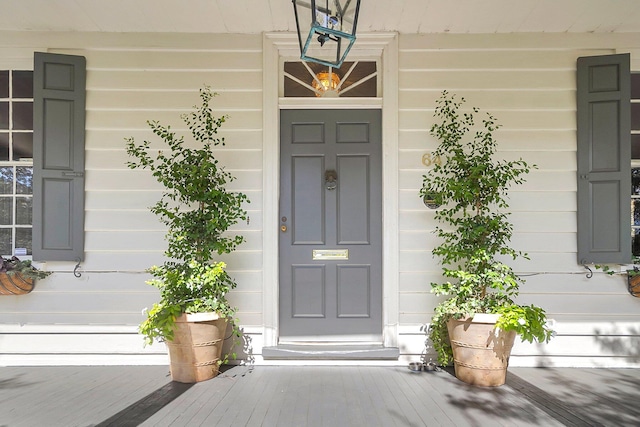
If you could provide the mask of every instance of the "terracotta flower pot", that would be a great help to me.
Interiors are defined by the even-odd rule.
[[[185,383],[193,383],[210,379],[218,375],[224,337],[227,325],[227,319],[219,317],[217,313],[197,313],[195,314],[183,314],[176,319],[173,340],[166,342],[169,351],[171,376],[174,381]]]
[[[455,371],[456,377],[465,383],[482,386],[499,386],[504,384],[506,380],[506,373],[510,355],[516,335],[515,331],[503,331],[495,327],[496,318],[491,315],[476,315],[475,318],[451,319],[447,324],[449,336],[453,351]]]

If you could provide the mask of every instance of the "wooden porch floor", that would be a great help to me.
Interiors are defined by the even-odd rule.
[[[405,367],[339,366],[235,366],[210,381],[189,385],[171,382],[166,366],[110,366],[106,367],[0,367],[0,427],[109,426],[329,426],[333,427],[364,426],[637,426],[640,420],[640,369],[622,369],[510,368],[507,385],[496,388],[481,388],[469,386],[459,381],[447,371],[412,373]]]

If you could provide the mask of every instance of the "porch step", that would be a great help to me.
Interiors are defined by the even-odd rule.
[[[271,347],[263,347],[262,351],[262,355],[265,360],[397,360],[399,356],[399,349],[396,347],[384,347],[381,345],[338,345],[334,344],[328,345],[285,344]]]

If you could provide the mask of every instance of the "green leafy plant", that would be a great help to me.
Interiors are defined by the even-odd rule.
[[[245,193],[227,191],[226,187],[235,178],[221,166],[215,156],[214,147],[225,145],[225,140],[217,135],[218,130],[229,116],[215,117],[210,104],[214,95],[208,86],[200,90],[201,106],[195,106],[193,112],[181,115],[191,134],[191,147],[186,144],[184,136],[180,136],[169,127],[154,121],[148,121],[149,128],[167,146],[153,155],[150,140],[137,145],[133,138],[126,139],[126,152],[135,159],[126,163],[129,167],[147,169],[165,189],[160,200],[149,209],[167,225],[166,239],[169,244],[165,252],[167,259],[161,266],[150,267],[149,271],[154,278],[147,283],[159,289],[161,298],[147,314],[146,320],[141,323],[140,330],[148,344],[156,340],[171,340],[176,317],[183,313],[216,312],[232,321],[235,335],[240,336],[233,318],[236,309],[227,302],[226,294],[236,287],[236,282],[225,272],[225,263],[212,261],[214,256],[232,252],[243,240],[243,236],[228,234],[229,228],[241,220],[249,220],[243,204],[249,202]]]
[[[502,259],[528,258],[526,254],[509,247],[514,227],[508,220],[507,190],[513,185],[524,183],[524,176],[534,167],[523,160],[505,161],[496,159],[497,143],[493,134],[499,127],[494,116],[487,114],[479,127],[475,117],[479,110],[474,108],[467,112],[461,111],[465,98],[459,99],[445,91],[438,100],[434,116],[439,120],[430,128],[430,134],[439,140],[439,146],[432,155],[444,161],[435,163],[429,173],[424,175],[420,196],[435,201],[442,206],[435,212],[435,218],[441,225],[434,230],[441,242],[432,252],[441,259],[445,281],[441,283],[430,283],[434,294],[449,297],[436,307],[429,333],[441,365],[449,365],[453,359],[446,326],[449,319],[471,316],[477,313],[501,313],[497,326],[505,330],[516,330],[523,340],[546,342],[551,338],[552,331],[546,326],[545,311],[538,307],[517,305],[514,301],[523,281]]]
[[[626,278],[627,288],[630,294],[635,297],[640,297],[640,257],[636,256],[633,256],[632,261],[632,265],[625,268],[617,267],[618,268],[605,264],[594,264],[594,268],[595,268],[610,276],[616,275],[620,275]],[[590,278],[594,275],[589,267],[585,265],[589,273],[586,277]]]
[[[147,319],[141,324],[140,329],[149,345],[155,339],[173,340],[173,327],[175,318],[183,313],[216,312],[222,317],[231,318],[235,313],[234,308],[229,305],[224,296],[237,285],[225,270],[226,264],[222,262],[212,263],[200,263],[196,261],[192,261],[178,269],[175,265],[154,266],[150,268],[150,272],[156,278],[147,282],[158,288],[161,294],[161,301],[155,304],[147,315]]]
[[[34,280],[39,279],[43,279],[49,276],[53,272],[40,270],[33,266],[31,260],[20,260],[18,257],[14,256],[10,258],[6,258],[2,257],[2,265],[0,268],[0,273],[4,273],[11,275],[18,273],[25,278]]]

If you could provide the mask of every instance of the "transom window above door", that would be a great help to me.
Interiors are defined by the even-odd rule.
[[[378,80],[377,63],[373,61],[360,61],[344,62],[340,68],[329,67],[319,64],[300,61],[286,61],[284,65],[284,97],[378,97]]]

